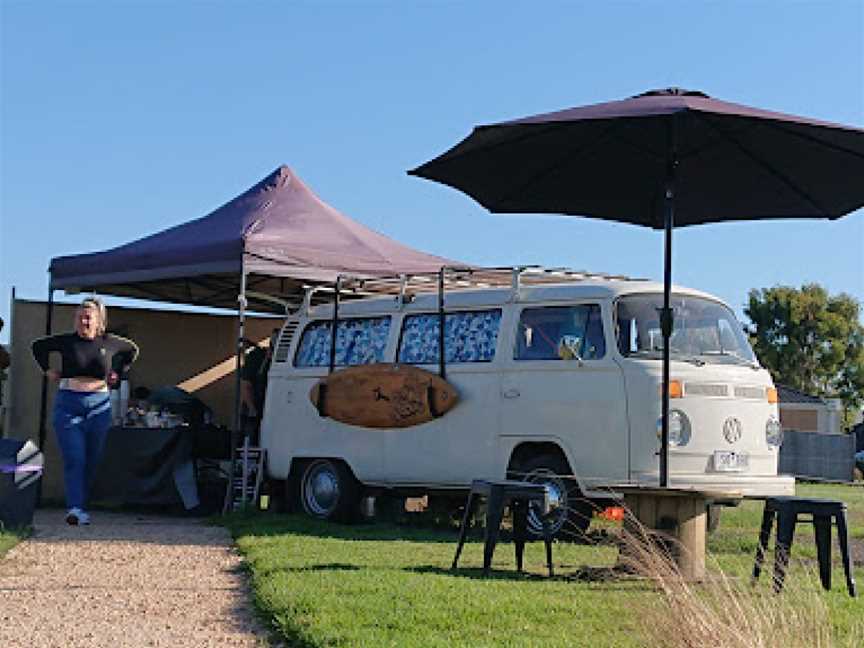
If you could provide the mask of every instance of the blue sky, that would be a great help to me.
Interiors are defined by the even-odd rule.
[[[651,88],[674,85],[699,89],[724,100],[864,127],[864,1],[804,2],[501,2],[19,2],[0,2],[0,315],[8,320],[11,287],[23,298],[45,299],[50,258],[108,248],[206,214],[285,162],[327,202],[362,223],[416,248],[478,264],[533,263],[662,279],[662,234],[633,226],[560,216],[492,215],[456,190],[406,175],[406,171],[450,147],[479,124],[629,96]],[[833,293],[848,292],[864,303],[864,211],[837,221],[791,221],[710,225],[675,231],[674,281],[719,295],[740,313],[750,288],[820,282]]]

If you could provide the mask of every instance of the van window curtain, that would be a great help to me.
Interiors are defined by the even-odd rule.
[[[337,329],[336,359],[334,363],[338,366],[353,366],[383,362],[390,329],[390,317],[349,319],[339,321]],[[296,367],[327,367],[330,361],[332,321],[327,320],[310,323],[305,329],[298,348],[294,363]]]
[[[470,312],[450,313],[445,316],[445,362],[452,363],[490,362],[494,359],[501,319],[501,309]],[[404,321],[398,358],[400,363],[415,364],[433,364],[438,362],[439,346],[439,316],[435,314],[408,315]]]

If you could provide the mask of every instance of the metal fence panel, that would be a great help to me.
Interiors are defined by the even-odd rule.
[[[790,431],[786,431],[780,451],[778,471],[782,474],[790,474],[797,477],[836,481],[851,481],[853,477],[855,442],[855,437],[847,434],[826,434]]]

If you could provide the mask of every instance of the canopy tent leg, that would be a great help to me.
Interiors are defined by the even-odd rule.
[[[244,349],[245,327],[246,293],[246,272],[245,265],[242,265],[240,275],[240,290],[238,296],[238,320],[236,350],[235,381],[235,399],[234,424],[231,433],[231,447],[230,458],[231,472],[229,476],[223,508],[223,514],[230,512],[232,507],[233,481],[238,442],[241,436],[242,416],[241,386]],[[245,491],[242,495],[245,505]]]
[[[44,452],[47,434],[46,429],[47,400],[48,394],[48,378],[43,373],[41,385],[40,408],[38,434],[38,445],[40,450]],[[53,300],[54,290],[49,284],[48,298],[46,306],[46,322],[45,335],[50,336],[52,331],[53,309]],[[42,480],[39,480],[37,499],[37,504],[41,499]],[[14,302],[14,291],[13,293],[13,304]]]

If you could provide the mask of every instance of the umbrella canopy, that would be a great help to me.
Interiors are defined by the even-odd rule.
[[[676,164],[675,226],[734,220],[801,217],[835,219],[864,205],[864,133],[861,129],[773,112],[713,99],[702,93],[672,88],[647,92],[632,98],[560,111],[475,128],[471,135],[444,154],[408,173],[459,188],[492,212],[555,213],[594,217],[664,229],[664,192],[672,164]]]
[[[101,293],[179,303],[236,308],[242,273],[246,273],[250,304],[258,310],[283,310],[264,299],[256,298],[255,294],[292,300],[302,295],[305,284],[333,284],[340,273],[361,277],[432,272],[460,263],[415,250],[353,221],[317,197],[289,167],[283,165],[249,189],[208,215],[106,251],[53,258],[50,265],[51,289],[97,290]]]
[[[462,190],[493,212],[557,213],[593,217],[665,230],[664,299],[661,322],[664,341],[661,413],[663,422],[660,461],[660,486],[668,485],[669,339],[674,325],[670,306],[672,228],[678,226],[735,220],[782,218],[838,218],[864,205],[864,130],[715,100],[700,92],[672,88],[645,92],[629,99],[575,108],[475,128],[471,135],[442,155],[409,172]]]

